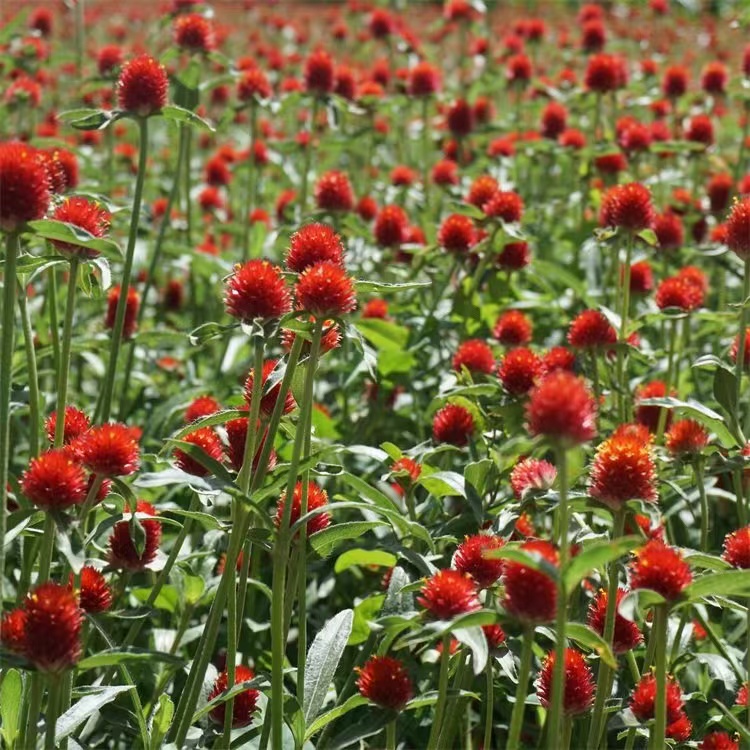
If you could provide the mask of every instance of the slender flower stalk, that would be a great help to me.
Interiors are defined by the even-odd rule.
[[[255,184],[258,179],[255,168],[254,149],[257,138],[257,104],[254,99],[251,99],[249,104],[250,114],[250,129],[249,133],[250,141],[248,150],[247,177],[245,187],[245,196],[244,215],[242,216],[243,232],[242,246],[243,250],[242,259],[243,263],[247,261],[249,257],[251,229],[251,224],[249,219],[253,206],[253,198],[255,191]],[[311,148],[310,143],[307,148]]]
[[[632,255],[634,240],[633,232],[628,232],[627,237],[624,270],[620,275],[618,268],[618,279],[621,279],[620,300],[620,311],[621,321],[617,352],[617,383],[619,392],[618,396],[618,414],[621,422],[627,421],[629,417],[628,400],[630,396],[628,387],[625,358],[627,342],[630,301],[630,282]]]
[[[742,378],[744,367],[746,344],[746,334],[748,315],[747,301],[750,296],[750,254],[744,259],[744,267],[743,286],[739,322],[738,343],[735,370],[735,402],[737,405],[737,420],[738,426],[742,424],[741,410]],[[750,408],[747,413],[750,417]]]
[[[320,98],[314,94],[312,102],[310,129],[310,140],[305,146],[303,164],[300,204],[300,216],[304,217],[306,213],[309,183],[313,149],[313,141],[320,104]],[[369,161],[365,166],[369,170]]]
[[[70,364],[73,327],[73,320],[79,263],[79,257],[75,254],[70,258],[68,288],[61,346],[61,356],[60,365],[57,376],[57,392],[56,419],[54,439],[54,447],[59,449],[63,444],[65,421],[65,411],[67,399],[68,379]]]
[[[672,388],[674,379],[675,367],[675,361],[679,361],[681,352],[678,351],[680,338],[678,334],[679,320],[673,317],[670,322],[667,370],[665,381],[665,396],[669,398]],[[657,427],[656,442],[660,443],[663,437],[666,426],[668,413],[668,409],[661,407]]]
[[[533,654],[534,630],[533,626],[527,626],[524,630],[522,637],[522,650],[514,705],[511,717],[507,746],[509,750],[518,750],[520,746],[520,737],[523,723],[525,704],[527,693],[529,676],[531,668]]]
[[[427,745],[427,750],[437,750],[439,737],[441,732],[447,699],[448,689],[449,665],[451,656],[450,651],[451,635],[448,633],[442,637],[442,649],[440,663],[440,669],[438,687],[438,698],[433,721]]]
[[[655,720],[651,731],[650,744],[650,750],[658,750],[664,746],[667,718],[666,691],[666,658],[668,611],[668,604],[662,604],[654,607],[653,614],[654,618],[652,636],[655,641],[655,671],[656,683]]]
[[[29,419],[30,423],[29,436],[30,457],[38,457],[40,450],[40,436],[42,428],[40,404],[40,396],[36,352],[34,346],[34,336],[28,304],[24,290],[19,288],[18,293],[18,302],[24,340],[27,367],[29,391]]]

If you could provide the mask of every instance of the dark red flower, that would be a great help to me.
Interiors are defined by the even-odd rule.
[[[63,444],[68,445],[87,430],[90,428],[90,421],[87,415],[82,411],[71,405],[65,407],[63,422],[64,426],[63,433]],[[55,411],[50,414],[45,423],[46,433],[50,443],[54,443],[55,434],[57,423],[57,412]]]
[[[740,258],[745,259],[750,255],[750,197],[745,197],[740,201],[736,202],[733,206],[726,223],[727,235],[727,244],[730,249],[737,254]],[[0,171],[0,184],[2,179]]]
[[[3,615],[0,624],[0,643],[10,652],[21,655],[25,654],[26,644],[25,632],[26,620],[26,613],[24,609],[20,608],[16,608]]]
[[[597,310],[584,310],[572,322],[568,332],[567,339],[570,345],[575,348],[592,349],[608,348],[617,342],[617,333],[611,324],[603,314]]]
[[[581,46],[584,51],[589,52],[598,52],[602,50],[606,42],[606,28],[600,19],[592,19],[584,24],[581,32],[582,36],[581,41]]]
[[[394,205],[382,207],[376,217],[373,229],[374,236],[378,245],[382,247],[397,247],[407,241],[407,233],[409,220],[404,210],[399,206]]]
[[[302,227],[292,235],[288,252],[286,258],[286,265],[289,270],[300,273],[311,266],[324,261],[338,265],[343,266],[344,250],[340,236],[329,226],[321,223],[312,223]]]
[[[17,230],[26,222],[43,218],[49,206],[51,197],[51,181],[47,168],[35,149],[20,142],[0,143],[0,229],[9,232]]]
[[[742,569],[750,569],[750,526],[745,527],[730,533],[725,537],[722,557],[730,564],[734,567]]]
[[[462,254],[466,253],[476,242],[476,233],[473,221],[470,217],[460,214],[451,214],[442,221],[438,233],[438,241],[441,246],[450,252]]]
[[[173,33],[175,44],[179,47],[190,52],[210,52],[215,46],[215,41],[213,27],[210,20],[198,14],[179,15],[173,22]]]
[[[541,359],[529,349],[524,347],[517,347],[509,351],[501,361],[498,367],[498,376],[505,390],[512,395],[519,396],[527,394],[544,372]]]
[[[483,212],[489,217],[498,218],[507,223],[519,222],[523,216],[524,206],[523,199],[515,192],[498,190],[492,195],[482,207]]]
[[[577,715],[587,712],[593,705],[595,689],[595,683],[592,671],[579,651],[571,648],[566,648],[564,657],[565,661],[563,705],[563,712],[569,716]],[[537,685],[537,694],[541,703],[545,708],[549,708],[552,697],[552,685],[556,652],[549,652],[543,663]]]
[[[460,373],[464,367],[472,374],[491,374],[495,365],[495,360],[494,355],[490,347],[483,341],[479,339],[471,339],[461,344],[453,358],[452,363],[453,369]]]
[[[204,452],[208,457],[220,462],[223,460],[224,454],[223,447],[219,438],[212,428],[206,427],[197,430],[183,437],[183,441],[196,446]],[[210,470],[206,468],[197,460],[181,449],[175,448],[174,453],[176,465],[185,472],[197,476],[204,477],[211,474]]]
[[[677,249],[684,244],[684,229],[681,217],[678,214],[670,211],[664,213],[655,215],[652,227],[657,237],[659,250],[668,250]]]
[[[440,75],[440,70],[428,62],[424,61],[420,61],[409,71],[408,92],[411,96],[416,96],[421,97],[435,95],[440,89],[441,82]]]
[[[252,68],[242,72],[241,77],[237,85],[237,94],[240,101],[247,102],[256,98],[263,99],[269,99],[272,95],[272,90],[265,73],[260,68]]]
[[[474,128],[474,113],[472,108],[465,99],[457,99],[449,108],[446,117],[446,123],[451,133],[458,138],[463,138],[470,134]]]
[[[725,210],[729,204],[729,200],[734,187],[734,181],[732,175],[725,173],[720,173],[712,177],[708,184],[707,189],[711,211],[717,213]]]
[[[354,196],[351,184],[347,175],[340,171],[333,170],[321,175],[314,188],[314,193],[317,207],[322,210],[329,211],[351,211],[354,206]]]
[[[504,596],[502,605],[509,614],[522,622],[532,624],[550,622],[555,618],[557,595],[557,587],[555,581],[543,572],[518,562],[506,561],[503,576]],[[545,560],[554,567],[559,567],[558,551],[551,543],[541,540],[530,540],[521,545],[522,550]]]
[[[530,263],[531,255],[528,243],[523,241],[519,242],[506,243],[501,251],[496,258],[496,262],[499,267],[507,271],[518,270],[526,266]]]
[[[692,574],[689,565],[677,549],[667,546],[664,542],[655,539],[650,541],[636,553],[636,558],[629,564],[631,587],[635,589],[645,588],[656,591],[669,601],[677,599],[685,587],[692,583]]]
[[[506,635],[501,626],[497,624],[492,625],[484,625],[482,628],[490,650],[497,650],[506,640]]]
[[[505,71],[506,80],[512,85],[519,87],[525,87],[530,81],[533,71],[532,63],[529,57],[523,53],[519,53],[511,56],[507,61]]]
[[[224,304],[229,314],[244,321],[250,321],[256,318],[271,319],[280,317],[291,309],[291,297],[280,269],[267,261],[256,259],[237,266],[225,285]]]
[[[635,415],[637,422],[647,427],[652,433],[657,431],[661,411],[661,407],[648,405],[639,405],[639,401],[655,398],[663,398],[667,395],[666,390],[666,384],[660,380],[655,380],[650,382],[643,384],[636,389],[635,400],[636,404]],[[666,427],[668,428],[671,422],[671,409],[667,413]]]
[[[212,415],[220,411],[222,407],[217,400],[210,396],[205,395],[198,397],[192,401],[185,411],[184,417],[184,421],[187,425],[201,418]]]
[[[81,465],[72,459],[69,453],[63,450],[50,450],[32,459],[21,479],[21,489],[28,500],[36,506],[44,510],[64,509],[84,502],[87,492],[87,477]]]
[[[453,569],[444,569],[439,571],[425,581],[417,601],[433,618],[441,620],[449,620],[461,615],[481,608],[474,583],[470,577]]]
[[[244,462],[244,458],[249,420],[247,417],[240,417],[229,421],[225,425],[228,443],[227,454],[231,465],[234,470],[239,472]],[[265,434],[257,446],[252,465],[253,470],[257,469],[259,460],[264,446]],[[276,466],[276,452],[272,449],[269,455],[268,465],[268,469],[271,470]],[[260,429],[260,422],[257,428]]]
[[[268,383],[278,364],[277,358],[264,361],[261,377],[262,378],[261,387],[261,402],[260,406],[261,412],[268,416],[272,414],[281,391],[281,384],[280,379],[272,388],[268,389]],[[250,370],[244,385],[244,397],[248,404],[251,402],[254,379],[254,368]],[[288,414],[296,408],[296,402],[290,389],[286,394],[282,414]]]
[[[377,705],[395,711],[400,711],[406,705],[413,695],[413,686],[405,665],[399,660],[386,656],[371,656],[359,671],[359,676],[356,683],[360,694]]]
[[[554,101],[548,103],[542,113],[541,126],[541,133],[544,138],[555,140],[561,135],[566,128],[568,112],[564,105]]]
[[[131,475],[139,468],[140,460],[139,442],[142,430],[136,427],[129,427],[120,423],[108,423],[103,425],[93,427],[81,435],[71,446],[76,456],[84,466],[94,473],[109,477]]]
[[[117,71],[122,64],[124,59],[124,54],[122,48],[117,45],[105,45],[97,52],[97,66],[99,74],[103,77],[106,77]]]
[[[64,199],[62,203],[57,206],[52,216],[55,220],[71,224],[97,238],[103,237],[109,231],[111,215],[108,210],[98,203],[82,197],[71,197]],[[56,239],[51,242],[57,250],[63,253],[77,255],[84,258],[92,258],[99,255],[99,251],[84,247],[73,242],[63,242]]]
[[[705,735],[698,746],[698,750],[740,750],[739,745],[727,732],[719,731],[714,731]]]
[[[474,420],[469,410],[458,404],[448,404],[437,412],[433,420],[433,438],[436,443],[446,443],[461,447],[467,445],[474,431]]]
[[[112,604],[112,593],[104,577],[96,568],[87,565],[82,567],[80,574],[80,581],[78,594],[79,606],[83,611],[93,614],[99,613],[109,610]],[[69,591],[74,591],[75,578],[74,574],[70,572],[68,586]]]
[[[526,315],[520,311],[510,310],[501,315],[496,322],[493,331],[493,336],[502,344],[506,346],[517,346],[526,344],[530,342],[532,337],[532,324]]]
[[[126,507],[125,513],[130,515],[130,519],[119,521],[115,525],[109,539],[109,562],[113,567],[133,571],[139,571],[145,569],[156,557],[162,533],[161,524],[158,520],[142,519],[133,519],[130,509]],[[145,501],[139,500],[136,506],[136,512],[150,516],[157,516],[158,512],[151,504]],[[139,544],[137,548],[131,533],[131,529],[137,536]]]
[[[159,111],[167,104],[168,83],[167,72],[163,65],[145,53],[125,63],[122,68],[117,84],[118,103],[120,108],[142,117],[146,117]]]
[[[707,147],[712,145],[714,141],[714,134],[713,123],[708,115],[698,114],[691,118],[688,123],[685,133],[685,138],[690,141],[702,144]]]
[[[725,93],[728,76],[727,68],[721,61],[713,61],[706,64],[702,72],[701,79],[701,85],[705,92],[714,95],[722,95]]]
[[[611,55],[600,53],[589,58],[584,78],[585,88],[603,95],[619,88],[622,84],[622,64],[619,59]]]
[[[356,307],[356,296],[353,281],[342,267],[333,263],[325,261],[316,264],[305,269],[299,277],[295,290],[295,297],[299,309],[306,311],[317,317],[337,317],[352,312]]]
[[[600,218],[600,225],[618,227],[633,232],[638,232],[652,225],[654,218],[654,212],[649,189],[640,183],[630,183],[623,185],[618,185],[609,189],[602,198]]]
[[[140,302],[140,296],[134,286],[129,286],[127,294],[125,312],[123,324],[122,335],[124,339],[130,339],[134,335],[137,325],[137,319]],[[107,306],[107,310],[104,323],[106,328],[110,330],[114,329],[116,318],[116,312],[119,302],[121,291],[120,285],[112,287],[108,295]]]
[[[304,71],[304,80],[306,90],[319,96],[331,93],[334,87],[335,81],[333,61],[329,53],[324,50],[320,49],[311,53],[305,62]]]
[[[459,545],[453,560],[453,566],[458,572],[470,576],[475,582],[477,587],[481,589],[489,588],[495,584],[502,574],[504,562],[500,559],[493,559],[485,557],[485,551],[500,549],[504,544],[504,540],[499,537],[483,534],[478,534],[471,536],[467,536],[463,542]]]
[[[631,265],[630,274],[630,289],[632,294],[648,294],[653,288],[653,274],[651,266],[648,261],[640,261]]]
[[[664,73],[662,80],[662,91],[665,96],[671,99],[678,98],[686,93],[689,81],[689,72],[687,68],[681,65],[674,65],[667,68]]]
[[[612,646],[615,654],[621,654],[636,648],[643,640],[643,636],[636,623],[624,618],[616,609],[613,642]],[[603,637],[604,633],[608,596],[607,591],[602,589],[589,605],[587,620],[588,625]],[[618,607],[626,592],[623,588],[618,588],[616,599],[616,603]]]
[[[238,693],[234,698],[232,713],[232,728],[238,728],[247,726],[252,723],[254,713],[256,708],[259,695],[259,691],[251,688],[247,688]],[[228,673],[225,669],[218,675],[208,696],[208,702],[226,691],[230,686],[228,680]],[[253,670],[241,664],[235,666],[235,677],[233,685],[237,685],[252,680],[254,676]],[[227,702],[221,702],[209,712],[209,716],[214,723],[222,727],[224,726]]]
[[[309,482],[307,486],[307,513],[328,506],[328,497],[326,491],[313,482]],[[326,528],[330,525],[331,518],[329,512],[320,512],[310,518],[306,524],[306,532],[308,537],[313,534]],[[297,482],[294,489],[289,523],[290,527],[296,523],[301,516],[303,483]],[[286,506],[286,493],[283,493],[278,502],[274,522],[277,528],[281,526]]]
[[[629,705],[633,713],[640,722],[646,722],[654,718],[655,712],[656,690],[656,680],[653,673],[648,673],[643,676],[633,691]],[[667,722],[672,723],[678,719],[682,708],[682,698],[680,686],[672,677],[668,677],[666,686]]]
[[[749,685],[746,681],[739,689],[737,694],[735,703],[739,706],[748,706]]]
[[[668,451],[674,455],[684,455],[699,454],[707,446],[709,439],[709,433],[703,425],[693,420],[687,419],[683,419],[674,423],[668,432],[665,437],[665,444]]]

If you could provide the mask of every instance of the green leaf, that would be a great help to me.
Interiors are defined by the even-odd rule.
[[[363,319],[357,322],[357,327],[362,334],[376,349],[380,350],[403,351],[406,346],[409,336],[409,330],[406,328],[390,321],[379,319]]]
[[[81,108],[81,109],[63,111],[56,116],[59,121],[70,123],[74,128],[82,130],[103,130],[120,117],[120,113],[116,111],[110,111],[98,109],[91,109]]]
[[[84,696],[74,704],[63,714],[58,718],[55,728],[55,739],[56,743],[69,736],[84,722],[106,705],[114,700],[119,695],[134,688],[134,686],[122,685],[102,688],[91,688],[94,692]]]
[[[186,575],[182,579],[182,584],[183,596],[186,604],[191,605],[195,605],[200,599],[205,591],[205,583],[204,579],[198,576]]]
[[[564,574],[564,578],[566,590],[571,591],[585,577],[593,570],[602,568],[612,561],[616,560],[636,548],[642,545],[642,539],[636,536],[627,536],[615,541],[601,540],[584,543],[584,549],[570,561]]]
[[[414,611],[414,603],[412,594],[402,590],[412,582],[403,567],[394,567],[392,571],[385,600],[382,609],[382,615],[399,615],[409,613]]]
[[[371,281],[372,280],[357,280],[355,284],[357,292],[373,292],[383,294],[394,291],[402,291],[427,287],[431,286],[433,282],[415,282],[417,281],[395,283]]]
[[[706,596],[716,595],[733,596],[750,594],[750,572],[745,570],[729,570],[720,572],[712,573],[702,576],[686,587],[683,591],[683,597],[689,601],[694,601]]]
[[[650,589],[636,589],[627,593],[622,599],[618,607],[618,613],[626,619],[634,622],[638,619],[642,619],[642,612],[649,607],[666,603],[666,600],[657,592]]]
[[[659,243],[658,238],[656,234],[653,229],[646,228],[640,231],[637,236],[645,242],[652,247],[657,247]]]
[[[162,117],[168,120],[180,123],[184,123],[207,131],[214,132],[214,127],[208,122],[190,110],[180,106],[172,105],[163,107],[160,113]]]
[[[171,663],[176,665],[184,663],[182,659],[171,654],[133,647],[125,649],[108,649],[92,655],[78,662],[77,669],[81,671],[100,667],[117,665],[133,661],[151,661]]]
[[[305,673],[304,704],[303,708],[305,723],[308,724],[319,714],[352,630],[354,612],[350,609],[346,609],[331,618],[317,635],[311,645],[307,655]]]
[[[268,685],[268,679],[264,676],[258,676],[248,681],[238,683],[216,696],[211,701],[194,712],[191,724],[195,724],[219,705],[236,696],[245,690],[258,689]]]
[[[306,741],[310,740],[315,734],[329,724],[357,707],[368,704],[369,700],[358,694],[352,696],[343,704],[323,714],[310,724],[306,732],[305,737]]]
[[[389,526],[385,521],[360,521],[338,524],[334,525],[313,534],[309,539],[311,547],[322,557],[327,557],[339,543],[349,539],[354,539],[358,538],[368,531],[378,527]]]
[[[18,733],[20,712],[22,702],[23,684],[20,672],[15,669],[7,669],[0,685],[0,716],[2,716],[2,725],[0,731],[5,747],[9,748],[13,747]]]
[[[507,559],[525,566],[545,574],[553,580],[557,581],[559,574],[559,570],[540,554],[533,551],[522,550],[518,547],[513,547],[506,545],[501,548],[485,551],[484,556],[490,559]]]
[[[35,235],[51,241],[58,241],[78,246],[101,253],[119,261],[123,256],[122,251],[118,245],[110,239],[98,238],[84,229],[73,224],[52,219],[42,219],[28,222],[28,226],[33,230]]]
[[[169,695],[162,693],[159,698],[158,705],[151,722],[150,733],[151,750],[158,750],[162,745],[171,725],[174,713],[174,705]]]
[[[198,419],[182,428],[172,435],[172,439],[176,440],[180,440],[189,434],[199,429],[216,426],[227,422],[234,419],[247,416],[247,411],[238,409],[226,409]]]
[[[580,623],[568,623],[566,627],[566,636],[576,641],[583,646],[597,653],[603,662],[613,669],[617,669],[617,661],[610,647],[599,634],[589,627]]]
[[[338,557],[334,566],[334,572],[338,574],[352,567],[366,567],[371,566],[392,568],[396,563],[398,558],[393,554],[382,550],[370,550],[358,548],[346,551]]]
[[[471,650],[472,656],[472,665],[475,676],[483,670],[486,665],[489,654],[489,650],[484,632],[480,626],[467,627],[455,628],[452,632],[453,636],[461,643],[465,645]]]
[[[427,489],[434,497],[441,498],[447,496],[459,496],[466,499],[466,492],[465,488],[464,477],[455,472],[447,471],[441,471],[432,474],[421,476],[417,483]]]
[[[417,359],[412,353],[395,350],[386,350],[378,353],[377,362],[377,368],[379,373],[385,377],[388,377],[395,374],[406,374],[412,371],[417,365]]]
[[[723,368],[719,367],[715,370],[713,382],[713,394],[717,401],[723,408],[726,414],[732,419],[737,413],[737,400],[736,377],[734,373],[730,372]]]

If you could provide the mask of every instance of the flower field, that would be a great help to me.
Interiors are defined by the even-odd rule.
[[[18,2],[0,6],[0,668],[0,746],[6,750],[207,748],[268,750],[581,748],[750,750],[750,8],[740,0],[652,0],[612,2],[236,2]]]

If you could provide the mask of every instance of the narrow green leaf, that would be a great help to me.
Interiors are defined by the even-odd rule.
[[[310,536],[309,540],[312,548],[322,557],[327,557],[339,543],[349,539],[354,539],[358,538],[368,531],[378,527],[388,526],[384,521],[362,521],[337,524],[317,532]]]
[[[308,741],[318,732],[332,722],[359,706],[366,705],[369,701],[361,695],[357,694],[352,696],[343,704],[323,714],[310,724],[305,735],[305,740]]]
[[[614,541],[600,540],[584,543],[584,549],[571,560],[564,574],[566,590],[572,591],[582,579],[595,569],[601,569],[612,561],[618,559],[641,545],[643,540],[636,536],[629,536]]]
[[[686,587],[683,592],[683,597],[689,601],[695,601],[705,596],[718,595],[729,596],[746,595],[750,594],[750,571],[742,570],[727,570],[702,576]]]
[[[9,748],[13,747],[18,733],[20,712],[22,702],[23,684],[20,672],[15,669],[7,669],[0,685],[0,715],[2,719],[2,726],[0,730],[5,747]]]
[[[597,653],[603,662],[615,670],[617,667],[616,659],[610,647],[599,634],[589,627],[580,623],[569,623],[566,627],[566,636],[576,641],[583,646]]]
[[[102,688],[91,688],[96,691],[84,696],[74,704],[63,714],[58,718],[55,728],[55,740],[58,742],[73,733],[75,729],[106,705],[114,700],[118,695],[135,688],[132,686],[122,685]]]

